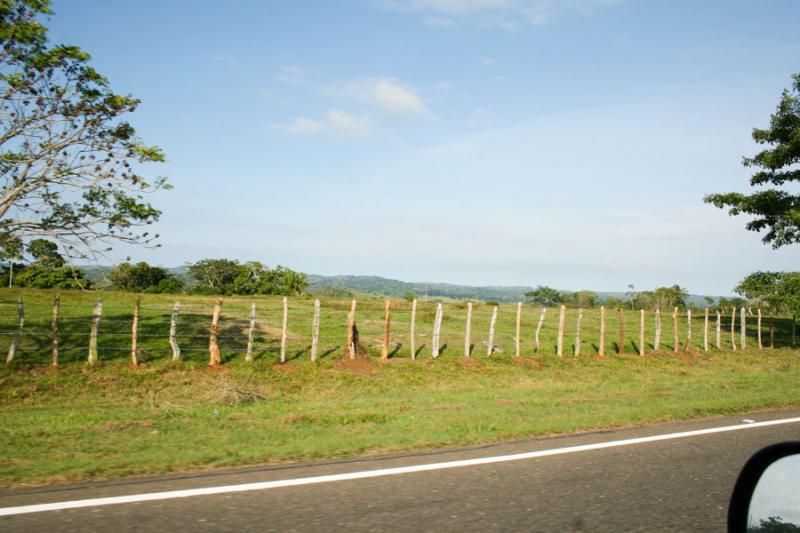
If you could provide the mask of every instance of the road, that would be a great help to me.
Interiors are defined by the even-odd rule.
[[[95,531],[432,531],[724,531],[729,496],[741,465],[758,449],[776,442],[800,439],[800,420],[765,426],[760,423],[800,417],[800,410],[784,410],[473,447],[343,461],[332,461],[132,479],[76,485],[0,491],[0,511],[15,513],[0,517],[0,531],[50,532]],[[86,507],[21,513],[21,506],[51,503],[58,509],[78,500],[124,496],[129,503],[98,505],[90,501]],[[164,496],[163,492],[193,490],[219,494]],[[650,441],[631,441],[643,437],[656,437]]]

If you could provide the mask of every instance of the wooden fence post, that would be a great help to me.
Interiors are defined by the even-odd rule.
[[[565,315],[566,309],[564,305],[561,305],[559,311],[559,320],[557,342],[557,355],[561,358],[563,355],[563,341],[565,325]]]
[[[706,306],[704,314],[704,351],[707,352],[709,351],[709,310]]]
[[[619,332],[619,345],[618,352],[620,355],[624,354],[625,328],[624,321],[625,321],[624,314],[624,308],[620,307]]]
[[[312,322],[312,334],[311,357],[311,361],[313,362],[317,361],[319,342],[320,314],[320,300],[315,298],[314,305],[314,312]]]
[[[605,311],[605,307],[601,305],[600,310],[600,334],[598,350],[598,355],[602,357],[605,355],[605,340],[606,334]]]
[[[141,297],[137,296],[132,320],[131,339],[131,364],[134,366],[138,366],[138,327],[141,304]]]
[[[25,320],[23,300],[21,296],[18,299],[18,304],[17,308],[18,312],[18,328],[12,341],[6,360],[6,364],[9,364],[14,359],[20,343],[20,339],[22,334]]]
[[[177,340],[177,321],[180,310],[180,303],[176,301],[173,308],[170,322],[169,339],[169,343],[172,350],[172,361],[176,361],[180,360],[181,352]]]
[[[686,345],[686,349],[687,351],[691,350],[692,346],[692,315],[691,308],[687,308],[687,322]]]
[[[442,319],[442,304],[438,302],[436,311],[434,327],[432,342],[432,357],[436,359],[439,355],[440,330]]]
[[[59,353],[58,336],[58,328],[60,309],[61,293],[57,291],[55,295],[52,314],[51,333],[51,343],[52,365],[54,367],[58,366]]]
[[[746,342],[746,311],[744,306],[742,306],[740,312],[740,343],[742,351],[747,349]]]
[[[774,343],[775,329],[774,316],[770,316],[770,348],[774,348],[775,347]]]
[[[414,360],[416,359],[416,339],[415,328],[417,305],[417,299],[413,299],[412,304],[411,314],[410,335],[410,343],[411,359]]]
[[[88,360],[87,359],[89,365],[93,365],[97,363],[98,359],[98,332],[99,324],[102,314],[102,302],[98,297],[93,312],[92,322],[90,336]]]
[[[735,340],[735,326],[736,312],[736,308],[732,306],[731,325],[730,329],[731,333],[731,337],[732,351],[736,351],[737,348]]]
[[[574,356],[579,356],[581,351],[581,323],[583,316],[583,309],[579,307],[578,315],[576,321],[576,332],[574,350]]]
[[[356,353],[355,341],[354,336],[355,319],[356,307],[356,299],[353,299],[351,303],[351,309],[348,315],[348,325],[347,344],[347,348],[349,355],[350,359],[355,359]]]
[[[657,307],[655,311],[655,329],[654,346],[654,350],[657,351],[660,349],[661,333],[661,319],[660,308]]]
[[[385,298],[385,319],[384,338],[381,357],[383,359],[388,359],[389,349],[390,336],[391,318],[391,302],[389,298]]]
[[[283,312],[282,329],[280,349],[280,361],[282,364],[286,362],[286,350],[287,346],[288,326],[288,298],[283,296]]]
[[[716,348],[721,350],[721,312],[717,308],[716,315],[716,323],[715,327],[716,331]]]
[[[490,323],[489,339],[488,340],[487,356],[491,356],[494,351],[494,344],[495,330],[497,315],[497,306],[493,307],[493,311]]]
[[[213,311],[209,340],[209,366],[214,366],[220,364],[221,360],[217,337],[218,333],[218,326],[222,303],[222,298],[217,298]]]
[[[640,309],[639,339],[639,356],[645,356],[645,313],[644,309]]]
[[[543,323],[545,316],[547,310],[546,307],[542,307],[542,308],[535,333],[535,347],[537,353],[540,349],[540,333]]]
[[[470,357],[471,345],[471,331],[472,309],[473,306],[472,302],[467,302],[467,311],[465,329],[465,334],[464,357]]]
[[[521,352],[520,344],[521,330],[521,323],[522,303],[518,302],[517,306],[516,325],[515,350],[515,356],[520,358]]]
[[[757,311],[757,331],[758,349],[761,350],[763,349],[762,338],[762,314],[760,306]]]
[[[251,303],[247,338],[247,342],[245,358],[246,362],[253,362],[253,338],[256,322],[256,302]]]
[[[679,340],[678,321],[678,307],[676,306],[673,311],[673,352],[677,354],[680,348],[679,345],[680,344]]]

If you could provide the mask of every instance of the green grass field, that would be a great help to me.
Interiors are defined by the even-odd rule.
[[[214,298],[182,296],[178,338],[185,358],[172,364],[166,335],[174,296],[147,295],[143,298],[140,334],[144,364],[134,369],[129,364],[131,316],[135,295],[118,293],[64,293],[60,326],[61,366],[49,369],[52,291],[0,291],[0,341],[6,351],[17,325],[15,300],[22,293],[26,308],[26,327],[15,361],[0,372],[0,484],[6,486],[104,478],[215,467],[347,456],[486,442],[750,410],[800,405],[800,353],[790,348],[789,321],[776,321],[776,349],[757,350],[754,330],[749,330],[748,351],[702,350],[703,318],[694,318],[692,349],[672,354],[671,317],[663,317],[662,351],[643,357],[634,355],[638,334],[638,313],[626,313],[626,355],[615,354],[619,314],[608,312],[607,358],[597,358],[598,311],[584,311],[581,357],[572,357],[576,311],[568,313],[565,358],[555,356],[556,310],[549,310],[542,333],[542,351],[534,353],[533,336],[539,310],[524,307],[521,358],[514,358],[515,305],[500,306],[496,342],[503,352],[485,356],[491,307],[478,303],[473,314],[473,358],[463,358],[465,304],[445,303],[441,344],[447,346],[436,361],[429,356],[435,304],[420,302],[417,317],[419,359],[411,362],[408,342],[410,304],[398,301],[393,308],[391,360],[378,361],[383,333],[383,302],[381,298],[360,299],[356,321],[370,358],[352,362],[343,357],[349,301],[323,301],[319,363],[309,362],[312,298],[290,299],[288,364],[278,365],[281,298],[225,298],[221,323],[222,368],[208,369],[207,335]],[[91,369],[85,364],[91,309],[98,294],[105,302],[99,337],[100,363]],[[257,301],[259,321],[254,363],[243,361],[249,304]],[[648,315],[646,342],[652,343],[653,317]],[[723,339],[730,346],[730,322],[726,316]],[[685,339],[686,317],[681,320],[681,339]]]

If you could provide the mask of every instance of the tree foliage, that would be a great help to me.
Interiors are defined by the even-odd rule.
[[[526,292],[524,295],[527,302],[535,305],[550,306],[556,305],[562,303],[562,293],[556,289],[546,286],[539,285],[534,290]]]
[[[259,262],[253,261],[241,264],[237,261],[226,259],[204,259],[189,266],[189,275],[195,283],[195,292],[214,294],[232,294],[253,295],[258,294],[271,295],[301,295],[308,286],[306,275],[279,265],[271,269]]]
[[[107,80],[89,65],[90,56],[77,47],[66,45],[49,46],[46,27],[38,20],[50,14],[49,0],[0,0],[0,248],[7,251],[17,249],[32,239],[44,237],[57,243],[69,258],[94,259],[98,252],[107,251],[111,242],[150,243],[156,236],[143,229],[159,219],[160,212],[145,201],[145,193],[169,186],[164,178],[148,181],[138,170],[143,163],[165,161],[161,149],[144,145],[137,137],[134,128],[121,117],[137,108],[139,100],[113,93]]]
[[[734,290],[749,300],[757,302],[767,307],[774,312],[787,312],[795,317],[800,315],[800,272],[762,272],[758,271],[749,275],[740,282]]]
[[[776,248],[786,245],[800,242],[800,196],[791,185],[800,180],[800,126],[800,73],[794,75],[791,89],[784,90],[776,111],[771,117],[770,126],[765,129],[754,128],[752,136],[757,143],[770,146],[750,158],[743,158],[744,166],[759,169],[751,176],[750,185],[761,189],[749,194],[735,193],[712,194],[705,197],[705,201],[721,208],[728,208],[731,215],[747,214],[755,217],[745,225],[748,230],[759,232],[767,230],[762,240]]]
[[[113,288],[120,290],[127,291],[161,293],[173,293],[182,291],[184,283],[164,268],[150,265],[144,261],[133,264],[126,262],[119,265],[112,270],[110,275]]]

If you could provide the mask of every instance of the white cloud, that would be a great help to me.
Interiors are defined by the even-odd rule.
[[[386,9],[420,14],[427,25],[436,26],[451,26],[459,22],[468,22],[484,26],[498,27],[510,32],[516,31],[525,25],[539,26],[551,23],[563,13],[576,13],[582,15],[589,15],[597,9],[619,3],[624,0],[383,0],[378,2]]]
[[[273,124],[272,127],[296,135],[306,136],[324,133],[337,137],[352,138],[367,136],[371,130],[371,122],[368,117],[353,115],[342,110],[333,108],[328,110],[325,116],[320,119],[314,119],[302,116],[295,117],[289,124]]]
[[[327,91],[330,95],[350,97],[359,100],[377,108],[386,113],[394,115],[417,115],[430,113],[422,100],[412,88],[405,86],[390,78],[379,77],[377,78],[368,78],[352,81],[333,88]]]
[[[275,77],[279,81],[286,83],[297,83],[303,81],[306,74],[305,70],[300,67],[292,65],[286,65],[280,67]]]

